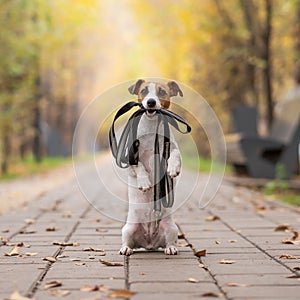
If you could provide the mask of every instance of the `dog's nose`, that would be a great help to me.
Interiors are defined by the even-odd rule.
[[[147,100],[147,105],[150,109],[151,108],[155,107],[156,103],[157,102],[153,99],[151,98]]]

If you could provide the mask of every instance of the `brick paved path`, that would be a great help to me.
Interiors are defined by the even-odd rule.
[[[108,299],[114,289],[126,289],[137,293],[131,299],[240,299],[300,299],[300,247],[295,236],[290,245],[281,242],[285,239],[291,239],[293,232],[274,231],[278,225],[287,224],[296,231],[300,229],[300,214],[296,209],[273,201],[266,201],[258,194],[243,188],[235,188],[224,182],[214,201],[205,210],[199,210],[197,202],[200,192],[195,190],[187,204],[176,212],[175,219],[185,239],[179,239],[180,254],[176,256],[166,256],[160,252],[149,252],[139,251],[129,258],[124,258],[118,254],[120,243],[121,223],[104,217],[85,201],[74,180],[66,183],[55,190],[42,195],[24,208],[0,216],[0,234],[2,242],[0,257],[0,299],[12,299],[11,294],[15,291],[28,298],[41,299]],[[99,184],[95,189],[95,199],[107,196],[102,192],[103,187]],[[185,172],[181,179],[186,187],[189,188],[189,173]],[[110,262],[119,262],[121,266],[108,266],[101,263],[100,259]],[[206,248],[206,257],[196,257],[193,253]],[[47,288],[47,284],[53,281],[61,282],[62,286]],[[115,193],[126,193],[116,180]],[[14,245],[18,245],[16,256],[7,256],[3,253],[11,254]],[[42,260],[49,256],[53,261]],[[55,245],[52,241],[58,241],[61,245]],[[181,189],[176,196],[180,197]],[[98,291],[83,291],[93,289]],[[109,163],[107,165],[109,177]]]

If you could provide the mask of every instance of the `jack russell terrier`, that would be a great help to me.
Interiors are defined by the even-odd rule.
[[[183,94],[176,82],[171,81],[166,84],[153,82],[146,82],[140,79],[128,89],[131,94],[138,96],[138,100],[146,111],[141,117],[137,131],[137,137],[139,140],[139,160],[137,165],[129,166],[128,189],[129,209],[126,223],[122,229],[122,246],[120,250],[120,255],[131,255],[134,248],[144,248],[148,250],[154,250],[159,248],[163,248],[166,255],[176,255],[178,251],[176,246],[178,235],[178,229],[173,220],[171,213],[171,208],[162,207],[159,213],[153,210],[154,180],[154,146],[158,120],[157,115],[157,110],[164,109],[168,109],[170,105],[170,98],[179,94],[182,98]],[[167,164],[167,173],[169,177],[174,178],[179,175],[181,168],[181,156],[177,144],[171,131],[170,132],[170,152]],[[159,147],[162,148],[163,142],[163,131],[160,124],[159,130]]]

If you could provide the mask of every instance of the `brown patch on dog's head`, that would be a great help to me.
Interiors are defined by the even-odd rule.
[[[182,98],[183,94],[177,83],[175,81],[171,81],[166,84],[162,83],[152,82],[145,82],[144,80],[140,79],[135,83],[135,84],[129,87],[129,92],[134,95],[138,95],[138,101],[141,102],[145,99],[143,98],[149,97],[149,93],[152,93],[151,97],[156,98],[158,99],[163,109],[168,109],[170,105],[170,98],[179,94]],[[150,84],[154,84],[155,86],[155,96],[154,94],[153,96],[153,91],[150,91]]]

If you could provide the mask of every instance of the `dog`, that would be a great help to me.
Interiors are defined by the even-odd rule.
[[[148,250],[156,250],[159,248],[164,248],[164,253],[168,255],[175,255],[179,252],[176,247],[178,235],[178,229],[172,218],[171,209],[162,207],[161,212],[153,211],[153,199],[154,191],[153,187],[154,171],[154,148],[155,136],[157,125],[157,116],[156,111],[162,108],[167,110],[170,105],[170,98],[177,95],[184,96],[177,82],[171,81],[166,84],[154,82],[149,82],[139,79],[135,84],[129,87],[129,92],[133,95],[137,95],[139,101],[147,111],[142,115],[137,132],[137,137],[140,143],[139,150],[139,160],[137,165],[129,166],[128,187],[128,191],[129,209],[126,223],[122,229],[122,246],[120,250],[120,254],[129,256],[133,253],[133,249],[140,248],[144,248]],[[170,132],[170,154],[167,163],[167,173],[171,178],[175,178],[180,174],[181,168],[181,155],[177,144],[171,131]],[[159,144],[161,149],[163,143],[163,135],[159,135]],[[159,132],[163,130],[159,127]]]

